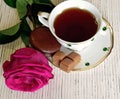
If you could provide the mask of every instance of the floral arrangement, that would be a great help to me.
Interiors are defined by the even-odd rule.
[[[29,18],[32,23],[34,27],[34,29],[41,25],[41,23],[39,23],[37,16],[38,11],[43,11],[50,12],[54,7],[54,6],[50,0],[4,0],[5,3],[9,6],[13,8],[17,9],[20,20],[21,20],[20,23],[16,24],[16,25],[4,30],[0,31],[0,44],[3,44],[8,43],[15,40],[16,39],[20,36],[26,47],[16,50],[11,56],[9,62],[8,60],[4,62],[3,67],[4,74],[3,75],[5,79],[5,82],[8,87],[13,90],[23,91],[32,92],[37,90],[41,88],[45,85],[48,84],[48,81],[53,78],[52,69],[49,65],[48,63],[48,59],[40,52],[34,49],[29,47],[30,44],[29,39],[31,31],[32,31],[28,23],[27,22],[26,18]]]

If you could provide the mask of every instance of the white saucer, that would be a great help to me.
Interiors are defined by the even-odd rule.
[[[77,54],[78,52],[81,56],[81,60],[82,59],[80,63],[75,67],[73,71],[77,71],[78,70],[82,71],[83,70],[87,70],[95,67],[104,61],[111,52],[111,51],[113,47],[114,42],[113,35],[113,30],[111,26],[107,20],[103,18],[103,24],[102,29],[98,36],[97,37],[92,39],[92,44],[83,50],[79,52],[77,50]],[[64,47],[61,47],[61,49],[59,49],[67,54],[68,54],[72,51],[71,50]],[[51,60],[50,56],[48,59],[51,61]]]

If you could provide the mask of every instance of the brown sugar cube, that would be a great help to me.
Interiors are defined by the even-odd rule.
[[[79,63],[81,59],[80,55],[79,54],[75,52],[72,52],[68,55],[66,56],[75,62],[78,63]]]
[[[60,69],[68,73],[73,70],[71,69],[63,66],[61,67],[60,68]]]
[[[63,59],[60,63],[60,69],[66,71],[66,72],[70,72],[76,65],[76,61],[75,63],[72,59],[66,57],[66,58]]]
[[[59,67],[60,63],[65,56],[66,56],[65,53],[61,51],[57,51],[53,56],[52,58],[53,62],[54,65]]]
[[[68,69],[64,69],[62,68],[60,69],[68,73],[72,70]]]

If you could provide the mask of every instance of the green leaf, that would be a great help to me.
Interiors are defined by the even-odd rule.
[[[11,36],[2,34],[0,32],[0,44],[3,44],[11,42],[15,40],[20,36],[20,32],[17,32],[17,33]]]
[[[28,4],[32,5],[33,1],[34,0],[26,0]]]
[[[27,34],[22,33],[21,36],[21,38],[24,43],[26,47],[29,47],[30,42],[29,41],[29,36],[25,35]]]
[[[33,4],[38,4],[42,5],[51,6],[53,8],[56,6],[49,0],[33,0]]]
[[[46,5],[53,7],[54,7],[54,6],[50,0],[17,0],[16,2],[16,6],[20,19],[21,19],[26,16],[29,11],[28,11],[27,7],[28,5],[32,5],[33,3],[38,4],[39,4],[43,5],[41,4]]]
[[[24,17],[26,15],[27,11],[27,4],[28,4],[26,0],[17,0],[16,5],[16,6],[20,19]]]
[[[16,2],[16,6],[20,19],[22,19],[25,15],[26,17],[27,11],[27,5],[31,5],[33,2],[33,0],[17,0]]]
[[[31,30],[25,18],[22,20],[22,22],[20,27],[20,31],[19,31],[21,35],[21,38],[25,45],[26,46],[28,47],[30,42],[29,43],[29,39],[31,31]]]
[[[12,35],[16,34],[20,27],[20,23],[16,24],[16,25],[4,30],[0,31],[1,34],[12,36]]]
[[[16,8],[16,0],[4,0],[4,1],[7,5],[11,7]]]
[[[33,0],[33,2],[38,4],[41,3],[45,3],[52,4],[51,0]]]
[[[48,4],[37,4],[33,3],[31,7],[32,11],[32,13],[38,14],[39,11],[50,12],[51,12],[51,10],[55,7]]]

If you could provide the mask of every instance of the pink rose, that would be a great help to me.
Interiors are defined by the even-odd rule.
[[[34,49],[30,48],[23,48],[18,50],[13,54],[11,56],[10,61],[5,61],[5,63],[3,65],[4,74],[2,75],[6,78],[5,79],[6,84],[10,89],[22,91],[27,91],[32,92],[42,87],[47,84],[48,84],[49,79],[51,79],[53,78],[53,74],[50,72],[52,72],[52,68],[49,66],[47,58],[40,52]]]

